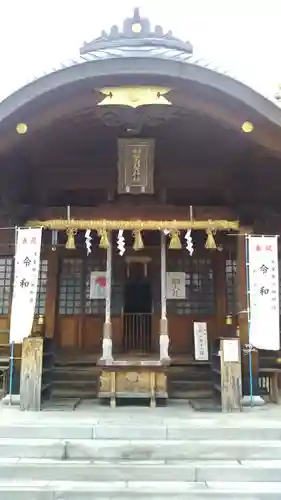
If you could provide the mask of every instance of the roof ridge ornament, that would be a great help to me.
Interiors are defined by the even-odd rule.
[[[171,29],[166,34],[161,25],[156,25],[154,29],[151,29],[151,25],[149,19],[145,17],[141,17],[139,8],[135,7],[133,12],[133,16],[125,19],[123,23],[123,29],[121,32],[116,24],[112,26],[109,33],[102,29],[101,36],[89,42],[85,42],[80,49],[80,54],[82,55],[100,50],[128,46],[132,46],[137,47],[145,45],[163,47],[180,50],[186,53],[193,54],[193,45],[189,42],[185,42],[173,36]]]

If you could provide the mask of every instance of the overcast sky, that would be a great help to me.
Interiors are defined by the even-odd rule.
[[[165,0],[104,0],[0,0],[0,62],[1,66],[0,81],[0,100],[35,77],[57,66],[64,60],[78,55],[78,50],[84,40],[89,41],[100,34],[101,29],[108,30],[112,24],[122,25],[124,17],[130,16],[134,6],[139,6],[143,14],[149,17],[153,25],[160,24],[167,30],[171,29],[176,36],[193,43],[195,54],[202,55],[229,70],[231,74],[255,87],[265,94],[274,94],[281,79],[281,0]]]

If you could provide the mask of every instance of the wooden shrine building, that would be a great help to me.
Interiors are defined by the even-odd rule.
[[[245,85],[197,59],[191,43],[181,41],[158,26],[154,28],[136,9],[132,18],[125,19],[122,30],[115,26],[81,48],[79,57],[20,89],[0,104],[0,223],[0,267],[0,330],[8,330],[13,278],[14,226],[43,227],[43,239],[35,318],[43,317],[45,338],[52,339],[57,360],[73,360],[109,366],[114,362],[154,361],[156,366],[172,366],[179,361],[196,363],[194,323],[206,323],[208,343],[221,336],[239,336],[242,346],[248,343],[245,234],[279,234],[281,227],[281,111],[277,105]],[[2,334],[2,343],[8,342],[8,335]]]

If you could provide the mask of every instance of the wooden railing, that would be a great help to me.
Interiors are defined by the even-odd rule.
[[[136,351],[145,353],[151,351],[151,337],[152,313],[133,313],[127,314],[126,312],[123,316],[123,347],[125,351]]]

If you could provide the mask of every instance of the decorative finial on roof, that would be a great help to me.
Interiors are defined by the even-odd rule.
[[[103,29],[101,36],[88,43],[84,43],[83,47],[80,50],[80,54],[84,54],[100,50],[104,50],[112,48],[117,48],[127,46],[141,47],[146,45],[160,47],[166,47],[172,49],[176,49],[186,53],[193,54],[193,48],[190,42],[185,42],[173,36],[171,29],[166,33],[164,33],[163,28],[158,25],[152,31],[149,19],[147,18],[141,17],[139,8],[135,7],[133,12],[133,16],[125,19],[123,23],[123,31],[120,31],[116,25],[113,25],[108,35]]]
[[[139,7],[135,7],[133,13],[133,21],[136,23],[140,23],[141,20],[140,15]]]

